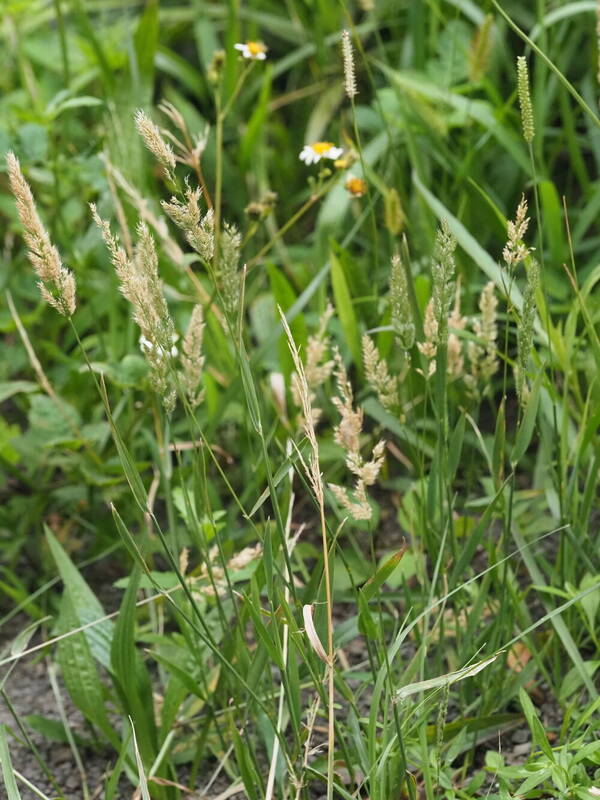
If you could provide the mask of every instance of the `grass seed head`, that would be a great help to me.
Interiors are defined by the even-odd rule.
[[[464,376],[464,360],[462,342],[456,332],[465,329],[467,322],[467,318],[462,315],[460,309],[460,284],[457,280],[455,296],[455,304],[448,320],[449,332],[447,346],[447,374],[452,378],[457,379]]]
[[[39,279],[38,286],[44,300],[64,316],[72,316],[76,308],[76,283],[72,272],[63,266],[58,250],[52,243],[49,235],[39,217],[31,190],[21,171],[20,164],[14,153],[7,153],[7,168],[10,186],[16,201],[17,212],[24,230],[24,239],[28,249],[28,257]]]
[[[539,283],[539,266],[536,260],[532,258],[527,275],[527,285],[524,292],[522,313],[517,332],[517,367],[515,372],[517,395],[522,406],[526,405],[528,394],[527,376],[529,360],[533,344],[534,325],[536,308],[535,296]]]
[[[131,260],[127,255],[110,229],[109,223],[100,217],[94,204],[91,209],[94,220],[100,229],[120,284],[121,293],[131,304],[134,320],[139,327],[141,332],[140,345],[150,367],[153,387],[160,396],[167,411],[172,411],[175,403],[175,394],[170,381],[171,360],[177,353],[174,343],[177,338],[173,322],[169,313],[158,273],[158,258],[154,241],[147,226],[143,223],[138,224],[138,239]]]
[[[428,371],[425,377],[430,377],[435,373],[436,365],[435,359],[437,352],[438,328],[438,323],[434,311],[433,298],[429,300],[425,310],[423,325],[423,332],[426,339],[422,342],[418,342],[417,346],[419,350],[429,361]]]
[[[344,82],[345,91],[348,98],[352,101],[358,93],[355,74],[354,54],[350,34],[348,30],[342,31],[342,52],[343,60]]]
[[[205,327],[203,309],[198,303],[193,309],[188,328],[182,343],[181,369],[181,381],[184,390],[192,407],[199,405],[202,401],[204,394],[201,388],[202,377],[205,360],[202,350],[204,329]]]
[[[478,28],[471,42],[468,56],[470,81],[474,83],[479,83],[488,70],[489,66],[493,41],[492,32],[493,14],[487,14]]]
[[[410,350],[414,345],[416,330],[409,297],[406,273],[399,254],[395,254],[392,258],[391,267],[390,288],[391,321],[396,337],[397,343],[406,351]]]
[[[525,56],[517,56],[517,91],[520,105],[523,136],[527,143],[531,143],[535,134],[533,113],[530,92],[528,66]]]
[[[391,410],[399,404],[398,391],[398,377],[390,375],[387,361],[380,357],[378,350],[370,337],[364,333],[362,341],[363,362],[368,383],[375,392],[380,402],[386,410]]]
[[[433,311],[437,326],[437,344],[446,340],[448,333],[448,318],[455,289],[454,281],[456,272],[454,253],[456,248],[456,240],[452,234],[445,218],[437,231],[432,272],[433,282],[432,293]]]
[[[524,242],[524,240],[530,221],[527,216],[528,208],[527,202],[523,194],[516,211],[515,220],[507,222],[507,242],[503,250],[503,257],[510,272],[513,272],[520,262],[525,261],[532,251]]]
[[[478,394],[481,383],[486,389],[491,378],[498,371],[497,338],[498,331],[497,324],[497,309],[498,301],[496,296],[494,283],[490,280],[480,294],[479,303],[480,317],[475,319],[473,323],[473,331],[476,337],[476,341],[471,340],[468,345],[467,351],[469,359],[470,371],[465,380],[470,390]]]
[[[166,171],[168,176],[172,178],[172,173],[175,169],[176,165],[175,155],[171,147],[164,139],[158,126],[148,117],[144,111],[140,109],[135,113],[135,125],[147,148]]]

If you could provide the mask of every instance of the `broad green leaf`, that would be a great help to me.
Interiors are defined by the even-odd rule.
[[[543,369],[539,371],[527,402],[526,409],[518,429],[513,449],[511,453],[510,459],[513,466],[517,464],[525,453],[531,441],[537,416],[539,404],[541,382],[544,377]]]
[[[89,721],[100,729],[113,745],[118,746],[118,738],[108,718],[105,707],[104,692],[90,647],[84,633],[71,634],[79,625],[79,620],[69,591],[63,594],[57,632],[64,637],[59,640],[57,647],[57,658],[65,685],[74,703]]]
[[[125,710],[138,726],[140,747],[145,762],[150,763],[157,748],[156,730],[155,726],[151,683],[145,666],[136,647],[135,632],[136,599],[140,576],[140,566],[136,565],[130,578],[129,584],[122,601],[115,626],[111,649],[111,665],[113,674],[118,687]]]
[[[381,587],[395,571],[402,559],[407,549],[405,545],[385,561],[378,569],[375,573],[360,590],[361,594],[367,602],[372,599],[373,596],[377,594]]]
[[[356,315],[342,264],[334,253],[330,251],[332,285],[336,311],[343,329],[345,338],[357,369],[362,375],[362,360],[360,336]]]
[[[133,745],[138,771],[139,779],[140,783],[138,788],[140,789],[142,800],[151,800],[150,794],[149,794],[147,781],[142,760],[140,754],[137,742],[134,723],[130,717],[129,720],[131,725],[133,740]]]
[[[549,180],[543,180],[538,183],[541,201],[544,236],[549,247],[553,263],[561,264],[566,260],[567,256],[565,245],[565,226],[562,207],[557,190],[553,182]],[[552,280],[552,289],[558,288],[554,284],[564,287],[563,277],[558,271],[544,270],[544,281]]]
[[[85,629],[83,635],[89,646],[91,653],[103,667],[110,669],[110,649],[113,632],[113,623],[109,620],[103,619],[106,615],[100,603],[85,581],[76,567],[51,531],[45,526],[47,542],[65,588],[64,596],[68,597],[75,619],[72,628],[77,628],[93,622],[97,623]]]
[[[532,734],[534,741],[551,761],[555,762],[555,756],[547,739],[545,731],[540,721],[530,698],[525,690],[522,687],[519,691],[519,699]]]
[[[17,381],[4,381],[0,382],[0,403],[19,393],[29,393],[37,391],[39,388],[37,384],[30,381],[19,380]]]

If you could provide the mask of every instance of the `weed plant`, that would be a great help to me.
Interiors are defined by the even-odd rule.
[[[596,215],[600,206],[595,3],[503,3],[291,2],[120,4],[58,1],[7,5],[2,36],[9,63],[1,77],[0,149],[6,154],[4,217],[0,448],[3,627],[20,619],[22,631],[0,654],[0,694],[12,710],[5,680],[25,658],[46,655],[57,695],[61,682],[88,724],[85,740],[63,718],[59,734],[71,749],[84,796],[117,800],[123,775],[142,798],[218,797],[279,798],[587,798],[600,794],[598,666],[600,413]],[[13,725],[0,727],[0,763],[8,800],[26,788],[47,799],[9,755],[14,738],[31,742],[31,720],[14,715]],[[88,786],[85,765],[94,750],[111,754],[104,786]],[[517,760],[509,744],[516,729],[526,729],[532,745]]]

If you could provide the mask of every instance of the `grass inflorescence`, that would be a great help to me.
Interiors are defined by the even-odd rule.
[[[0,422],[0,592],[5,643],[0,653],[0,769],[8,798],[69,796],[35,742],[41,733],[70,747],[82,797],[204,798],[389,800],[393,798],[588,798],[600,793],[599,694],[599,427],[598,247],[597,43],[588,6],[525,9],[519,3],[411,5],[400,15],[386,2],[304,4],[251,0],[245,6],[179,3],[124,10],[86,2],[10,8],[1,34],[9,62],[4,74],[0,142],[7,166],[2,199],[5,309]],[[10,697],[21,664],[44,655],[60,722],[20,711]],[[98,753],[110,766],[96,786],[89,777]],[[45,782],[34,787],[28,759],[41,765]]]

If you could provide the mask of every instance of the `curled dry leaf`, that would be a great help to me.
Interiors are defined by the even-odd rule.
[[[306,634],[312,647],[322,661],[328,664],[329,662],[327,655],[315,628],[312,615],[312,605],[308,604],[303,606],[303,616]]]

